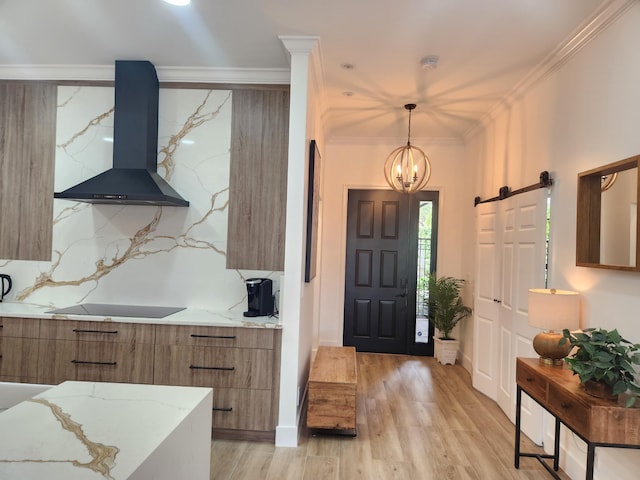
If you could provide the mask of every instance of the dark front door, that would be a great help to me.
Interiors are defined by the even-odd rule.
[[[416,344],[416,290],[419,206],[421,197],[434,192],[420,192],[412,196],[386,190],[349,190],[348,202],[343,345],[354,345],[358,351],[392,353],[432,354],[432,344]]]

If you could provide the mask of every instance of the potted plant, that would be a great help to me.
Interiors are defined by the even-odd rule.
[[[631,395],[625,405],[629,407],[633,405],[640,394],[640,385],[635,379],[635,371],[633,365],[640,365],[640,344],[635,344],[623,338],[616,329],[609,331],[602,329],[589,328],[582,331],[572,333],[567,329],[563,330],[563,336],[561,343],[569,342],[571,347],[576,349],[572,356],[565,358],[566,363],[573,373],[578,375],[587,393],[603,398],[615,399],[619,394],[627,392]]]
[[[429,277],[428,283],[429,299],[429,318],[440,333],[434,337],[435,357],[442,364],[454,364],[456,359],[460,341],[451,337],[451,332],[460,320],[471,315],[472,309],[464,305],[460,293],[465,280],[447,276],[438,277],[434,271]]]

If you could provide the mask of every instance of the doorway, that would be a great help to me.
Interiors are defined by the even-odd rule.
[[[433,355],[433,327],[428,320],[426,306],[426,276],[436,268],[438,205],[438,192],[424,191],[409,195],[387,190],[350,190],[348,194],[343,345],[355,346],[358,351],[370,352],[422,355]]]

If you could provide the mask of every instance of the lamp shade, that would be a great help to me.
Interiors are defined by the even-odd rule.
[[[580,293],[574,291],[550,289],[530,289],[528,296],[528,321],[531,326],[547,330],[560,330],[565,329],[574,330],[579,328]]]

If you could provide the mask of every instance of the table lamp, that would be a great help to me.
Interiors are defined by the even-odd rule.
[[[568,341],[561,346],[559,342],[563,338],[562,329],[575,330],[579,328],[579,308],[580,296],[578,292],[552,289],[529,289],[528,300],[528,321],[531,326],[545,330],[536,335],[533,341],[533,347],[540,357],[540,362],[552,365],[562,365],[562,360],[569,354],[570,346]]]

